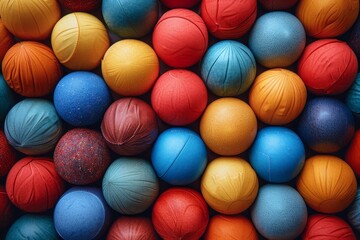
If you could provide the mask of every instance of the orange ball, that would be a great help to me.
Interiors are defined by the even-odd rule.
[[[7,52],[2,63],[2,70],[3,76],[11,89],[22,96],[29,97],[39,97],[47,95],[53,91],[62,74],[60,67],[60,65],[53,52],[49,47],[41,43],[30,41],[23,41],[25,42],[20,42],[11,47]]]
[[[357,18],[359,11],[359,1],[357,0],[299,0],[296,10],[296,15],[302,23],[308,35],[313,37],[320,38],[329,38],[338,36],[346,32],[353,25]]]
[[[306,86],[300,77],[295,73],[289,70],[278,68],[265,71],[256,77],[249,94],[249,104],[252,108],[258,118],[266,124],[275,125],[283,125],[292,121],[300,115],[306,103],[307,95]]]
[[[2,21],[0,17],[0,63],[1,63],[6,53],[14,43],[14,38],[11,33],[7,30]]]
[[[226,97],[224,98],[220,98],[209,104],[205,110],[200,122],[200,133],[202,138],[209,149],[220,155],[236,155],[241,153],[248,149],[254,140],[257,132],[257,120],[255,114],[249,105],[243,101],[237,98]]]
[[[303,169],[298,178],[297,183],[297,189],[304,199],[308,206],[309,206],[316,211],[323,213],[336,213],[342,211],[351,204],[355,197],[357,189],[357,183],[355,175],[350,166],[344,160],[332,155],[316,155],[306,160]]]

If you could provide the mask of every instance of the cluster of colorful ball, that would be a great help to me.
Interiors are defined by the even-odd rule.
[[[103,239],[111,240],[130,239],[238,240],[275,239],[360,239],[360,189],[358,185],[360,174],[360,0],[0,0],[0,239],[11,240],[40,239],[90,240]]]

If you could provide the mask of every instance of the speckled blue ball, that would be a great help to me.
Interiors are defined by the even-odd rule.
[[[4,79],[2,74],[0,74],[0,118],[0,122],[3,122],[9,110],[14,106],[16,102],[15,99],[15,95],[13,91],[10,88]]]
[[[346,96],[346,104],[348,107],[355,115],[360,117],[360,74],[358,74],[355,80],[351,86],[348,90]]]
[[[139,38],[144,36],[152,30],[156,23],[158,18],[159,6],[157,0],[116,0],[118,1],[110,0],[102,0],[102,13],[106,24],[111,31],[115,33],[119,36],[123,38]]]
[[[72,240],[87,240],[100,239],[109,227],[110,219],[110,211],[102,194],[101,190],[95,187],[72,187],[62,195],[55,207],[54,212],[54,222],[56,231],[63,239]]]
[[[55,240],[60,239],[55,229],[53,219],[52,217],[47,215],[31,214],[23,215],[14,222],[9,229],[6,236],[5,240],[27,240],[31,239],[42,240]]]
[[[231,40],[224,40],[216,43],[208,49],[202,61],[201,68],[201,74],[202,78],[205,82],[208,89],[218,96],[236,96],[242,94],[250,87],[254,80],[256,75],[256,61],[250,49],[243,44],[239,42]]]
[[[356,196],[353,202],[349,208],[347,212],[347,219],[350,224],[358,231],[360,231],[360,188],[358,188],[357,191]]]
[[[53,98],[54,100],[54,105],[60,117],[66,122],[77,127],[83,127],[92,125],[100,121],[111,102],[110,92],[105,82],[101,77],[94,73],[85,71],[78,71],[67,74],[59,81],[55,89]]]
[[[352,137],[355,131],[354,118],[348,107],[338,99],[329,97],[317,97],[307,102],[302,114],[300,115],[298,123],[297,132],[304,143],[313,150],[320,153],[333,153],[338,151],[348,144]]]
[[[164,181],[173,185],[186,185],[193,182],[199,178],[205,169],[207,162],[207,153],[205,144],[197,133],[187,128],[169,128],[160,134],[155,143],[151,155],[151,161],[157,175]]]
[[[251,210],[251,217],[255,227],[262,236],[268,239],[274,239],[281,240],[294,239],[301,234],[305,227],[307,222],[307,207],[301,195],[293,188],[287,185],[277,184],[268,184],[261,187],[259,190],[257,198]]]
[[[257,19],[249,35],[249,40],[248,44],[258,63],[268,68],[285,67],[294,63],[300,56],[304,49],[306,42],[306,34],[302,23],[293,15],[287,12],[279,11],[273,11],[263,15]]]
[[[305,148],[299,136],[293,130],[283,127],[274,127],[272,126],[263,128],[258,132],[254,142],[250,151],[249,159],[252,166],[258,175],[263,179],[269,182],[276,183],[282,183],[287,182],[296,177],[303,167],[305,159]]]

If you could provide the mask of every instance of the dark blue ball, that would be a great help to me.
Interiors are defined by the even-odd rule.
[[[102,119],[103,115],[111,102],[110,92],[104,80],[99,76],[94,73],[85,71],[76,71],[64,76],[58,83],[54,92],[54,105],[59,116],[65,121],[73,126],[80,127],[89,126],[98,122]]]
[[[346,99],[346,104],[349,108],[356,116],[360,116],[360,74],[358,74],[355,80],[352,85],[347,92]]]
[[[320,153],[332,153],[338,151],[350,142],[355,130],[354,118],[351,112],[347,106],[339,100],[331,97],[318,97],[308,101],[299,119],[297,131],[300,137],[306,145],[313,150]]]

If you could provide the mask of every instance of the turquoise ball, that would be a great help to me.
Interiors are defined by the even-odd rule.
[[[355,80],[347,92],[346,97],[346,104],[348,107],[354,114],[355,115],[360,117],[360,74],[357,74],[357,76]]]
[[[6,116],[10,109],[14,106],[16,102],[15,99],[15,95],[13,91],[10,88],[4,79],[2,74],[0,74],[0,103],[1,101],[0,108],[0,122],[3,122]]]

